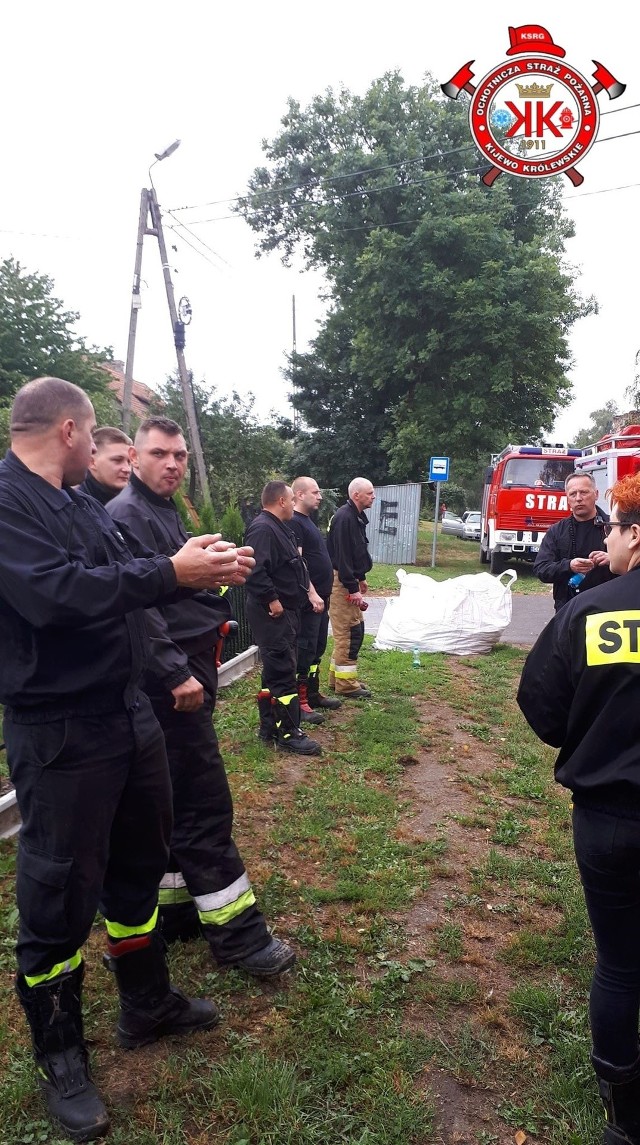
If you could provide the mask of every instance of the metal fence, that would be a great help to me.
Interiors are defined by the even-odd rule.
[[[250,647],[254,642],[248,621],[246,617],[246,590],[244,586],[231,587],[227,594],[232,610],[232,615],[238,624],[238,629],[224,641],[222,659],[223,664]]]
[[[369,525],[367,531],[371,556],[375,563],[402,565],[414,565],[416,560],[421,491],[421,485],[417,483],[375,487],[375,500],[371,508],[367,510]]]

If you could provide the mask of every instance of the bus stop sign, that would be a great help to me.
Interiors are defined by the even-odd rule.
[[[429,481],[439,482],[448,480],[449,476],[449,467],[450,459],[447,457],[431,457],[429,467]]]

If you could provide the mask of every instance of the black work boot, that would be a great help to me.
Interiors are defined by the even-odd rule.
[[[298,678],[297,686],[300,714],[301,721],[313,724],[320,725],[325,722],[325,717],[318,712],[315,712],[310,705],[308,698],[308,686],[306,678]]]
[[[296,952],[280,939],[269,936],[269,940],[265,946],[251,954],[237,960],[232,966],[243,970],[257,978],[269,978],[274,977],[290,969],[296,961]]]
[[[104,1136],[109,1129],[109,1116],[90,1075],[87,1051],[84,1039],[81,1007],[83,968],[82,962],[79,967],[52,980],[33,987],[28,986],[24,977],[19,975],[16,982],[16,991],[25,1012],[31,1031],[39,1084],[50,1114],[63,1128],[66,1136],[75,1142],[91,1141]]]
[[[321,694],[320,689],[320,669],[319,665],[314,671],[309,674],[307,687],[308,703],[312,709],[317,709],[338,710],[342,705],[342,701],[336,697],[327,697]]]
[[[169,945],[176,941],[187,942],[202,935],[202,929],[197,909],[194,902],[190,901],[160,905],[158,909],[158,928],[165,942]]]
[[[606,1122],[601,1145],[640,1145],[640,1061],[637,1075],[626,1081],[613,1083],[598,1077],[599,1092],[604,1105]]]
[[[275,722],[274,705],[273,698],[269,689],[262,689],[256,696],[258,707],[260,720],[258,732],[258,738],[265,743],[273,743],[277,737]]]
[[[299,722],[300,715],[298,697],[294,696],[286,704],[276,697],[274,708],[277,734],[276,746],[277,750],[310,756],[323,754],[319,744],[308,736],[300,729]]]
[[[219,1013],[215,1005],[209,1001],[189,998],[171,984],[166,963],[166,946],[159,932],[153,931],[148,934],[118,941],[109,940],[108,947],[111,964],[115,974],[120,996],[121,1008],[117,1029],[118,1043],[125,1048],[133,1049],[153,1042],[164,1036],[189,1033],[214,1027],[219,1020]]]

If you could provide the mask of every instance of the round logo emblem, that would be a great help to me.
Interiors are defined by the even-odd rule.
[[[493,68],[478,84],[473,93],[469,113],[471,131],[477,146],[494,168],[519,177],[542,178],[568,171],[584,157],[596,139],[599,123],[599,109],[594,91],[586,79],[574,67],[548,57],[532,55],[506,61]]]

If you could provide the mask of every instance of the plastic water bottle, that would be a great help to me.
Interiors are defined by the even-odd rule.
[[[578,593],[585,574],[579,573],[574,573],[570,578],[568,582],[568,586],[574,595]]]
[[[412,649],[412,666],[415,668],[421,668],[422,666],[421,661],[420,648],[417,646]]]

